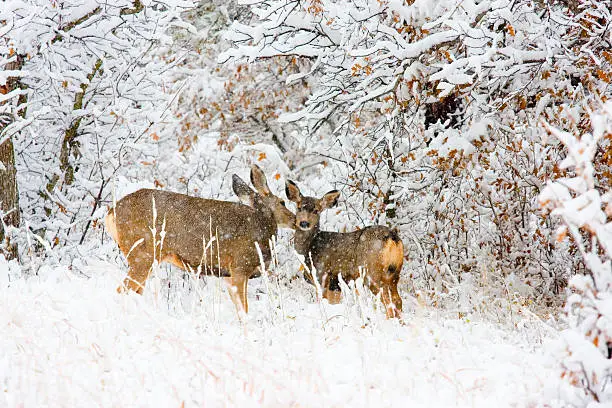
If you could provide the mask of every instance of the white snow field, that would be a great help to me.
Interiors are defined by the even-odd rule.
[[[370,303],[372,297],[349,295],[343,304],[332,306],[314,301],[311,288],[300,279],[279,284],[276,278],[250,280],[249,287],[250,315],[241,324],[220,279],[208,278],[186,290],[180,272],[173,272],[168,280],[150,278],[144,296],[117,294],[115,289],[126,271],[120,266],[100,261],[85,268],[90,278],[76,276],[65,268],[42,268],[38,277],[10,279],[8,264],[0,261],[0,407],[186,407],[197,406],[342,407],[462,407],[551,406],[558,396],[558,369],[551,355],[550,344],[556,344],[555,333],[534,318],[517,317],[514,324],[499,325],[449,317],[434,308],[423,308],[403,294],[405,301],[405,324],[387,320]]]

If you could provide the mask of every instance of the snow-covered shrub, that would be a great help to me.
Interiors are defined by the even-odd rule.
[[[538,216],[537,196],[561,155],[559,148],[542,144],[538,125],[542,120],[580,134],[588,130],[584,107],[610,95],[612,55],[610,51],[611,17],[607,1],[586,0],[581,2],[485,1],[416,1],[258,0],[248,2],[253,19],[235,22],[229,36],[235,45],[221,56],[220,60],[268,62],[273,57],[296,57],[303,63],[302,71],[287,78],[287,82],[308,80],[311,92],[303,108],[281,116],[280,121],[298,121],[306,129],[297,136],[304,163],[300,175],[319,189],[319,179],[331,181],[349,201],[334,227],[362,225],[377,222],[399,225],[411,256],[410,278],[418,278],[433,296],[462,285],[465,278],[473,286],[495,288],[490,294],[493,300],[512,290],[508,280],[511,275],[534,289],[529,296],[542,304],[555,305],[577,258],[553,251],[554,222]]]
[[[607,102],[600,112],[591,114],[592,132],[578,136],[552,128],[548,128],[549,134],[562,143],[568,155],[560,164],[560,168],[568,172],[565,177],[555,177],[539,195],[541,205],[562,221],[556,235],[559,243],[569,236],[577,248],[586,268],[584,273],[573,276],[569,283],[571,291],[565,309],[570,328],[563,333],[567,352],[562,358],[563,376],[576,390],[572,403],[583,407],[592,402],[612,404],[612,388],[609,383],[612,379],[612,193],[609,176],[612,165],[610,158],[610,143],[612,139],[612,102]],[[599,162],[600,172],[596,170],[595,162]],[[606,163],[601,163],[602,156]]]
[[[213,0],[200,1],[197,8],[184,17],[196,27],[197,32],[184,35],[189,51],[181,60],[177,67],[169,72],[168,78],[174,85],[174,90],[180,92],[176,105],[173,110],[176,120],[168,123],[167,130],[177,135],[180,152],[187,151],[199,140],[204,138],[215,139],[217,143],[217,151],[234,152],[235,163],[248,167],[246,160],[254,160],[265,163],[269,152],[274,160],[279,156],[290,167],[300,164],[298,158],[293,157],[295,141],[291,136],[299,130],[295,123],[282,123],[277,120],[281,114],[300,108],[307,95],[306,83],[295,83],[289,86],[285,84],[287,78],[300,70],[299,60],[295,58],[271,58],[264,64],[230,63],[221,65],[216,62],[220,52],[229,45],[223,36],[232,21],[244,19],[244,6]],[[263,144],[267,146],[260,149],[254,148],[247,159],[240,151],[244,146]],[[175,54],[174,49],[167,49],[169,57]]]
[[[110,201],[117,176],[127,176],[137,162],[144,169],[155,160],[159,139],[154,128],[168,116],[175,95],[165,92],[167,86],[165,72],[172,67],[172,61],[166,61],[156,53],[158,49],[175,43],[175,34],[181,27],[190,28],[182,19],[181,14],[194,5],[190,0],[169,0],[150,2],[135,0],[103,1],[17,0],[2,3],[0,7],[0,87],[10,80],[18,80],[19,86],[1,98],[0,111],[14,114],[18,118],[5,129],[2,136],[13,138],[17,159],[17,177],[22,215],[21,253],[25,256],[39,239],[47,249],[71,247],[80,243],[96,243],[85,239],[96,227],[105,203]]]

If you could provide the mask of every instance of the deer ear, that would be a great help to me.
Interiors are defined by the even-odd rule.
[[[292,181],[290,180],[286,180],[285,192],[288,199],[293,202],[297,203],[301,200],[302,196],[300,191],[296,184]]]
[[[320,202],[322,209],[328,209],[334,207],[337,203],[338,199],[340,195],[340,192],[336,190],[332,190],[324,195],[320,200]]]
[[[252,205],[254,200],[254,196],[255,192],[251,189],[245,181],[235,174],[233,174],[232,179],[232,186],[233,190],[236,195],[241,201],[245,202],[245,201]]]
[[[250,175],[251,181],[256,190],[262,195],[265,196],[269,195],[271,193],[269,187],[268,189],[267,180],[265,174],[261,168],[256,165],[252,165]]]

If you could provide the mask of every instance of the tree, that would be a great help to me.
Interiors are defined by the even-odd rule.
[[[561,2],[501,1],[388,2],[315,0],[306,4],[293,0],[266,0],[250,3],[253,21],[233,23],[232,32],[234,46],[221,56],[221,60],[267,61],[270,57],[289,56],[311,62],[300,72],[287,80],[309,78],[312,92],[302,109],[280,117],[280,121],[298,121],[308,130],[297,137],[312,156],[325,158],[335,178],[350,202],[352,212],[372,221],[400,224],[410,240],[416,270],[432,282],[432,294],[473,275],[502,282],[504,292],[511,274],[534,288],[548,303],[561,301],[557,295],[581,260],[573,254],[553,251],[554,221],[540,218],[536,198],[561,154],[560,146],[542,144],[538,124],[543,120],[579,134],[588,132],[586,109],[611,96],[610,12],[607,2],[590,0],[568,6]]]
[[[5,225],[14,227],[18,227],[20,219],[19,213],[18,190],[17,191],[14,147],[10,137],[0,144],[0,214],[2,214],[2,223],[0,226],[0,242],[2,242],[2,252],[7,259],[17,258],[18,254],[17,248],[10,240],[5,231]],[[4,127],[5,124],[0,124],[0,128]]]
[[[18,0],[4,3],[0,11],[2,42],[0,84],[12,90],[3,99],[11,98],[15,111],[20,114],[4,133],[10,133],[11,139],[2,139],[14,145],[21,209],[27,216],[29,230],[26,234],[34,232],[45,242],[55,245],[71,242],[83,242],[103,201],[111,195],[110,182],[121,169],[121,161],[143,159],[153,148],[150,135],[154,126],[162,120],[174,96],[164,92],[164,80],[160,74],[173,66],[159,58],[158,50],[174,42],[174,33],[191,26],[182,22],[181,13],[194,6],[191,1],[171,0],[146,5],[139,0],[113,2],[90,2],[86,5],[65,1]],[[19,63],[8,70],[7,65],[15,62],[17,57]]]
[[[8,259],[18,258],[18,246],[12,242],[10,236],[6,232],[6,227],[18,228],[20,224],[20,214],[19,199],[16,176],[15,155],[14,146],[11,135],[5,135],[5,130],[8,125],[13,122],[13,114],[8,108],[12,108],[13,104],[18,105],[23,105],[25,99],[21,83],[17,77],[11,76],[10,72],[20,70],[24,61],[23,55],[16,55],[13,49],[6,49],[8,44],[0,44],[0,49],[4,48],[0,54],[0,65],[7,74],[4,78],[4,83],[0,83],[0,109],[0,157],[0,218],[0,252]],[[22,118],[25,112],[23,108],[17,107]]]
[[[612,139],[612,102],[607,102],[601,110],[591,115],[592,132],[578,136],[550,127],[549,134],[561,142],[568,153],[559,166],[571,172],[564,177],[558,177],[549,182],[539,197],[541,205],[554,216],[560,218],[562,223],[556,233],[556,239],[561,242],[569,238],[574,242],[586,267],[585,274],[577,274],[569,281],[572,291],[567,300],[565,312],[570,328],[564,332],[565,352],[561,357],[563,376],[572,387],[571,402],[576,406],[586,406],[592,402],[609,404],[612,400],[612,393],[607,385],[612,375],[610,362],[612,357],[612,312],[610,305],[612,298],[612,188],[607,176],[597,169],[602,163],[597,164],[602,147],[606,148],[605,168],[609,172],[612,167],[609,150]]]

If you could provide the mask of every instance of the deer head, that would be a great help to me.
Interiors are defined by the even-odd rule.
[[[297,204],[297,211],[295,217],[295,228],[304,231],[309,231],[318,229],[321,213],[326,209],[334,207],[337,203],[340,193],[339,191],[333,190],[325,194],[322,198],[318,199],[313,197],[303,196],[296,184],[292,180],[287,180],[286,185],[286,194],[289,200]]]
[[[234,174],[232,178],[232,187],[235,194],[243,201],[248,202],[250,206],[260,209],[267,208],[273,215],[278,227],[283,228],[289,228],[293,229],[295,224],[295,216],[290,210],[286,208],[284,200],[271,193],[267,183],[265,173],[256,165],[252,165],[250,175],[251,182],[257,191],[253,191],[247,183],[238,176]]]

